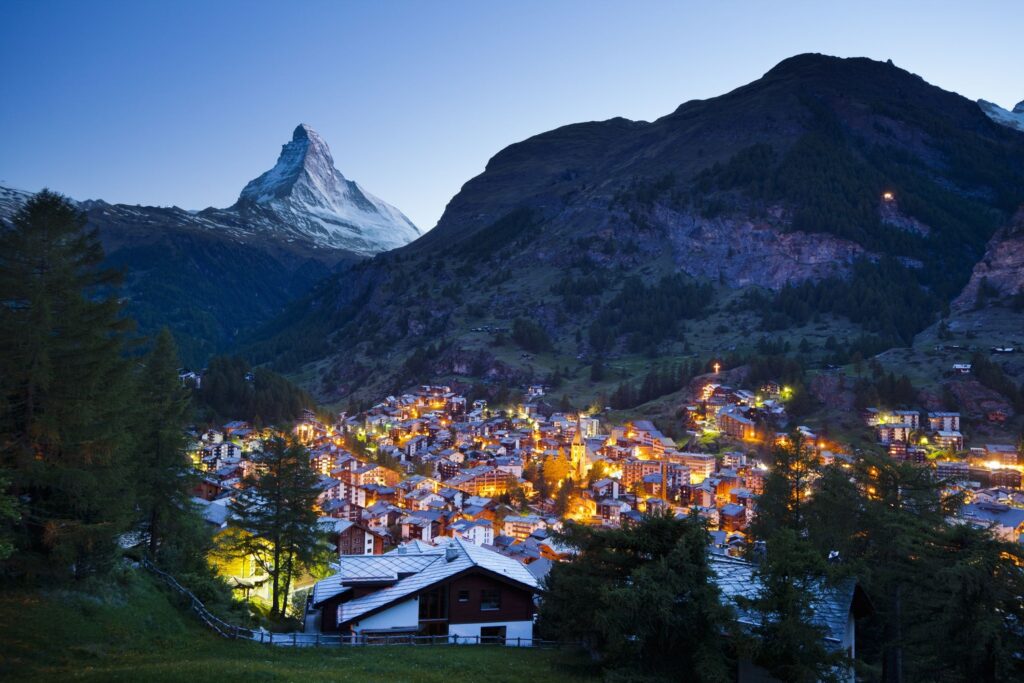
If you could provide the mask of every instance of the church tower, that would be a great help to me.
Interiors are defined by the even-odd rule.
[[[586,454],[586,446],[582,437],[582,429],[577,426],[571,445],[570,452],[571,476],[578,482],[582,482],[585,478],[589,469]]]

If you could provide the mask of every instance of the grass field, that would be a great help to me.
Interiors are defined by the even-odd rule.
[[[200,627],[191,617],[174,606],[167,594],[147,577],[128,572],[117,584],[103,584],[86,591],[44,591],[6,590],[0,593],[0,681],[110,681],[251,683],[255,681],[348,682],[356,683],[389,681],[418,683],[487,681],[496,683],[528,680],[532,683],[590,681],[581,671],[564,664],[562,652],[483,646],[450,646],[330,648],[296,650],[223,640]]]

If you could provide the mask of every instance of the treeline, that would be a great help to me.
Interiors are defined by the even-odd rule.
[[[300,417],[305,409],[315,410],[315,402],[310,395],[284,377],[264,368],[252,368],[244,359],[228,356],[219,356],[211,359],[198,393],[201,402],[211,410],[217,418],[242,419],[265,425],[270,425],[294,420]]]
[[[542,326],[533,321],[523,318],[516,318],[513,323],[511,335],[514,342],[525,350],[535,353],[541,353],[552,349],[553,345],[549,336]]]
[[[584,310],[587,300],[592,297],[599,296],[605,292],[609,285],[608,279],[602,271],[597,270],[577,277],[566,275],[551,287],[551,292],[562,297],[562,303],[565,310],[570,313],[578,313]]]
[[[683,320],[697,317],[706,310],[714,290],[709,284],[694,282],[679,273],[662,277],[656,284],[647,285],[638,276],[631,276],[624,281],[621,289],[601,310],[589,330],[589,342],[598,353],[610,350],[620,337],[628,335],[626,348],[635,353],[642,352],[655,356],[661,343],[680,338],[680,326]]]
[[[608,405],[615,409],[626,409],[635,407],[664,395],[680,390],[695,376],[704,371],[698,361],[694,360],[688,363],[682,362],[670,365],[660,365],[650,370],[640,383],[626,382],[621,383],[608,398]]]
[[[897,375],[891,372],[885,373],[879,368],[873,378],[864,377],[857,379],[854,385],[854,405],[859,411],[869,407],[882,407],[892,409],[911,408],[917,405],[917,392],[906,374]]]

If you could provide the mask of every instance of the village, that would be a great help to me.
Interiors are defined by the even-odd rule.
[[[645,513],[656,510],[705,518],[710,534],[710,555],[724,587],[744,575],[737,592],[750,592],[751,571],[742,558],[767,472],[766,449],[795,438],[824,462],[852,467],[856,452],[818,436],[807,426],[790,424],[784,408],[793,390],[770,382],[754,390],[732,388],[718,381],[716,371],[684,408],[688,440],[684,449],[645,419],[614,425],[595,415],[560,413],[545,401],[545,386],[526,386],[519,404],[490,407],[484,399],[471,402],[448,386],[427,385],[384,400],[356,416],[340,412],[330,425],[309,411],[293,426],[294,436],[309,449],[309,465],[318,475],[317,514],[336,560],[327,579],[307,578],[298,584],[292,612],[304,614],[306,632],[361,635],[421,634],[530,643],[535,597],[553,563],[570,558],[572,550],[561,545],[555,533],[567,522],[613,528],[639,521]],[[992,528],[1004,540],[1018,542],[1024,531],[1024,506],[1019,455],[1016,445],[965,446],[959,413],[869,409],[861,416],[891,457],[929,468],[953,491],[966,494],[961,521]],[[248,457],[276,433],[236,420],[194,436],[191,458],[200,477],[192,499],[217,532],[229,528],[231,503],[253,465]],[[260,600],[268,590],[260,564],[243,557],[217,561],[217,568],[247,600]]]

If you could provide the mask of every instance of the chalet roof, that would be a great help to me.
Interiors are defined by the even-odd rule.
[[[762,617],[749,609],[739,606],[740,598],[755,599],[761,587],[760,581],[755,574],[756,566],[745,560],[711,553],[708,558],[716,582],[722,593],[722,599],[736,608],[739,622],[748,626],[759,625]],[[812,600],[812,622],[825,629],[825,639],[830,646],[838,647],[846,640],[849,617],[858,589],[855,581],[849,580],[834,587],[819,585],[815,588]]]
[[[424,544],[405,546],[405,553],[393,552],[378,556],[345,556],[337,563],[338,573],[314,585],[313,603],[317,604],[342,592],[347,583],[369,583],[389,580],[394,582],[379,590],[340,605],[338,612],[338,625],[352,622],[404,599],[469,569],[479,568],[521,585],[526,589],[536,591],[539,587],[536,578],[518,562],[458,538],[452,538],[446,546],[431,546]],[[450,555],[446,554],[449,549],[455,551]],[[409,574],[400,578],[398,574]]]

